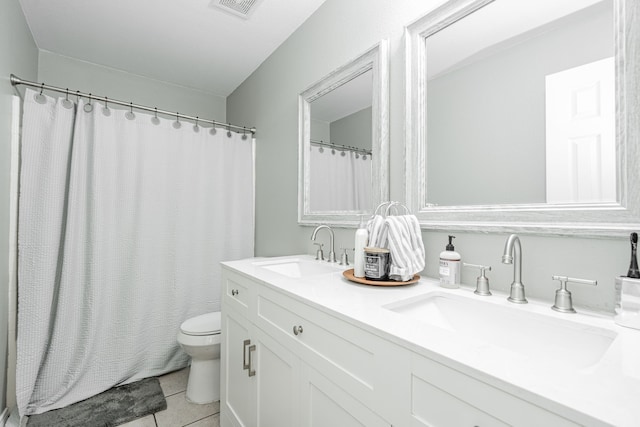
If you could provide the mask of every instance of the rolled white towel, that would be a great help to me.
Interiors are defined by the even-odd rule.
[[[415,215],[404,215],[402,216],[391,216],[386,218],[384,227],[387,231],[388,245],[391,257],[391,263],[389,275],[392,280],[407,281],[411,279],[415,274],[421,272],[425,266],[425,251],[419,224]]]

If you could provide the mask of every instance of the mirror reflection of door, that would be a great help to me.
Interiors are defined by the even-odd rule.
[[[547,203],[575,203],[616,202],[615,166],[616,162],[615,133],[615,85],[614,58],[612,57],[546,76],[546,149]]]
[[[597,119],[574,121],[572,135],[551,136],[548,122],[555,113],[546,111],[549,107],[559,109],[564,101],[549,98],[548,76],[555,75],[558,80],[565,70],[599,62],[614,55],[613,0],[495,0],[477,11],[426,38],[427,109],[426,128],[426,204],[445,206],[588,203],[616,202],[615,103],[613,90],[615,77],[612,64],[605,69],[598,100],[589,96],[597,94],[593,89],[564,92],[568,102],[578,102],[580,111],[592,108],[594,102],[604,102],[601,112],[610,119],[597,139],[589,129]],[[572,139],[572,144],[544,141],[549,137]],[[573,149],[559,157],[559,151]],[[583,83],[590,79],[581,77]]]
[[[310,107],[311,124],[310,129],[310,208],[312,212],[368,211],[372,209],[372,184],[371,180],[372,138],[372,80],[373,72],[369,70],[311,102]]]

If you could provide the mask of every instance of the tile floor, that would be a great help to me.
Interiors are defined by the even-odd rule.
[[[220,406],[218,402],[202,405],[193,404],[186,401],[185,396],[189,368],[167,374],[159,378],[167,403],[167,409],[122,425],[122,427],[219,427]]]

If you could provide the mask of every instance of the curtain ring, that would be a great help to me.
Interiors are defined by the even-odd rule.
[[[227,137],[231,138],[232,136],[231,130],[231,126],[230,123],[227,123]]]
[[[209,132],[211,135],[215,135],[217,133],[216,124],[215,120],[212,120],[213,126],[210,130]]]
[[[243,134],[241,139],[244,140],[248,139],[247,138],[246,129],[247,128],[243,126]]]
[[[130,111],[126,112],[125,114],[125,118],[129,120],[134,120],[135,118],[135,114],[133,111],[133,106],[131,101],[130,103]]]
[[[179,121],[179,112],[176,112],[176,120],[173,124],[174,129],[179,129],[181,127],[181,123]]]
[[[93,110],[93,107],[91,103],[92,99],[92,95],[90,92],[89,96],[87,105],[86,103],[83,108],[85,112],[89,113],[90,112]]]
[[[200,128],[198,124],[199,118],[197,115],[195,122],[195,125],[193,127],[194,132],[198,133],[200,130]]]
[[[63,107],[67,109],[71,109],[73,107],[73,103],[69,100],[69,89],[67,88],[65,92],[65,98],[61,103]]]
[[[151,119],[151,123],[155,125],[159,125],[160,123],[160,121],[158,117],[158,111],[157,107],[154,107],[154,115]]]
[[[105,105],[102,110],[103,115],[108,117],[109,116],[111,115],[111,112],[108,106],[108,99],[105,95],[104,99],[105,101]]]
[[[34,96],[35,101],[40,104],[45,104],[46,102],[46,98],[43,94],[44,87],[44,83],[41,84],[41,89],[39,93],[35,95]]]

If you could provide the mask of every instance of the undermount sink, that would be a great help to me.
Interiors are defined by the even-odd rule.
[[[331,273],[340,272],[345,269],[337,263],[329,263],[325,261],[311,260],[300,258],[285,258],[282,259],[254,262],[254,265],[285,276],[295,278],[300,278],[309,277]]]
[[[594,365],[600,360],[617,336],[614,331],[570,320],[559,319],[553,315],[548,316],[527,310],[520,305],[511,307],[458,295],[435,292],[386,305],[383,307],[417,321],[445,329],[458,334],[478,340],[483,343],[511,351],[535,361],[542,361],[571,369],[581,369]]]

